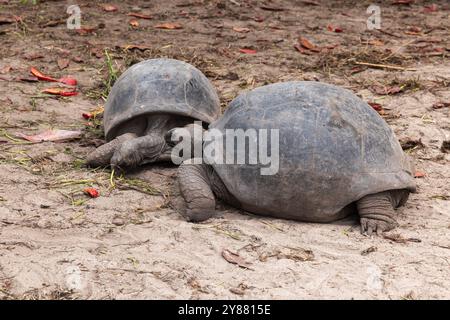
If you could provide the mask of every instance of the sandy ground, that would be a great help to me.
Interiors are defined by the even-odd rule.
[[[450,138],[449,4],[445,1],[416,1],[411,5],[392,5],[390,0],[381,4],[381,30],[366,30],[368,1],[203,1],[199,0],[161,1],[117,1],[118,12],[106,12],[94,1],[76,1],[82,12],[82,28],[96,28],[81,34],[66,28],[65,7],[76,2],[42,1],[36,5],[1,0],[0,21],[14,19],[0,24],[0,182],[0,299],[134,299],[222,298],[229,299],[325,299],[436,299],[450,298],[450,168],[447,142]],[[161,56],[177,58],[192,63],[203,71],[218,89],[223,107],[241,91],[277,81],[296,80],[319,80],[350,88],[367,101],[381,104],[383,117],[394,129],[408,154],[414,158],[418,172],[418,190],[398,213],[399,227],[382,237],[368,237],[361,235],[356,217],[332,224],[309,224],[252,216],[220,204],[221,216],[198,225],[185,222],[175,209],[180,198],[175,178],[176,168],[169,165],[150,166],[110,181],[110,171],[85,169],[82,161],[102,140],[102,132],[95,122],[84,120],[81,115],[102,105],[108,71],[104,49],[109,51],[114,69],[120,71],[140,60]],[[21,81],[33,66],[53,76],[73,75],[79,82],[80,94],[74,97],[56,98],[40,94],[52,83]],[[16,137],[18,133],[34,134],[49,128],[83,130],[83,138],[70,142],[29,144]],[[223,249],[236,253],[247,263],[248,269],[229,263],[222,256]],[[293,49],[300,35],[320,47],[320,52]],[[152,19],[138,19],[138,27],[131,27],[129,12],[152,15]],[[164,22],[179,23],[184,28],[176,30],[161,30],[153,27]],[[360,65],[356,62],[395,65],[401,69],[378,69]],[[88,185],[99,189],[100,197],[92,199],[82,193]],[[344,29],[340,33],[327,30],[328,24]],[[127,45],[145,46],[146,50],[124,49]],[[256,50],[256,54],[241,54],[242,47]],[[233,27],[249,28],[249,33],[236,32]],[[11,13],[23,19],[17,22]]]

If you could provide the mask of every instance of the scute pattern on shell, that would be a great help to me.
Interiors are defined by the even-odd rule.
[[[225,129],[279,129],[279,170],[276,175],[260,175],[260,165],[228,165],[213,164],[214,168],[229,190],[241,203],[244,209],[251,212],[298,220],[323,222],[332,221],[343,217],[340,210],[355,201],[366,195],[392,189],[404,189],[415,190],[415,184],[410,163],[390,127],[372,108],[350,91],[336,86],[316,82],[300,81],[267,85],[242,94],[233,100],[222,117],[210,125],[210,128],[217,128],[225,134]]]
[[[113,139],[119,126],[136,117],[161,113],[185,116],[208,123],[213,121],[220,115],[220,103],[216,91],[210,82],[198,69],[187,63],[172,59],[149,59],[132,66],[121,75],[114,85],[109,95],[105,106],[104,123],[105,133],[107,140]]]

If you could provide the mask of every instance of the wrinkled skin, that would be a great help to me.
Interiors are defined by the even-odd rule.
[[[188,221],[193,222],[199,222],[204,221],[216,215],[215,207],[216,203],[216,198],[237,208],[241,208],[239,201],[231,194],[215,171],[212,165],[204,164],[195,164],[195,159],[190,159],[183,162],[178,171],[178,179],[180,190],[186,204],[186,209],[183,214]],[[391,230],[398,226],[395,217],[395,213],[394,209],[404,204],[407,200],[410,192],[406,189],[399,190],[390,190],[368,195],[363,197],[341,210],[345,216],[355,212],[355,207],[360,217],[361,231],[364,235],[369,235],[375,234],[379,235],[383,232]],[[166,136],[166,140],[179,141],[186,131],[175,128],[168,132]],[[193,127],[187,127],[187,129],[192,131]],[[315,221],[313,216],[310,221]],[[191,133],[189,137],[194,137]],[[196,142],[192,141],[192,145]]]
[[[170,161],[170,155],[173,145],[169,145],[165,139],[167,132],[176,127],[183,127],[193,120],[185,117],[176,117],[169,115],[154,115],[146,118],[142,117],[133,120],[127,123],[120,128],[117,137],[93,151],[87,158],[87,165],[91,167],[110,166],[117,168],[130,168],[139,166],[144,164],[165,161]]]

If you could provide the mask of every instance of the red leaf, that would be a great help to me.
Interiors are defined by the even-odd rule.
[[[307,39],[303,37],[300,37],[298,40],[301,46],[307,49],[315,52],[319,52],[321,50],[319,49]]]
[[[250,32],[250,29],[245,27],[233,27],[233,31],[241,33],[245,33]]]
[[[33,66],[30,71],[31,71],[32,74],[40,80],[52,82],[56,82],[59,81],[51,77],[47,76],[43,74],[35,68]]]
[[[252,19],[256,22],[262,23],[260,22],[263,22],[265,20],[264,17],[260,16],[257,16]]]
[[[425,175],[425,173],[420,171],[416,171],[414,175],[415,178],[423,178]]]
[[[91,113],[82,113],[82,117],[87,120],[91,119],[93,117]]]
[[[54,141],[59,141],[70,140],[78,138],[82,135],[82,131],[74,131],[54,129],[52,130],[48,130],[35,135],[27,135],[20,133],[16,135],[28,141],[35,142]]]
[[[77,80],[73,78],[69,77],[64,77],[58,80],[60,81],[58,82],[63,83],[67,85],[74,86],[78,85],[77,84]]]
[[[164,23],[153,26],[156,28],[163,29],[167,29],[171,30],[176,29],[182,29],[182,27],[181,25],[177,23],[173,23],[167,22],[168,23]]]
[[[413,1],[415,0],[396,0],[391,3],[394,5],[409,5],[415,2]]]
[[[313,54],[311,52],[306,50],[299,44],[295,44],[294,47],[296,50],[303,54],[309,55]]]
[[[438,8],[436,4],[431,4],[433,5],[426,6],[424,7],[423,12],[428,13],[434,12],[438,11]]]
[[[143,14],[135,13],[129,13],[126,15],[133,17],[143,19],[148,19],[146,20],[152,19],[152,16]]]
[[[246,48],[243,48],[239,49],[239,52],[246,54],[255,54],[258,52],[255,50]]]
[[[332,32],[340,33],[343,32],[343,29],[339,27],[335,27],[330,24],[327,27],[328,30]]]
[[[374,110],[379,111],[383,110],[382,106],[380,104],[373,102],[368,102],[368,103]]]
[[[114,12],[118,10],[118,8],[116,6],[108,4],[102,4],[101,7],[102,7],[104,11],[109,12]]]
[[[49,88],[42,91],[44,93],[46,93],[54,95],[67,96],[74,96],[78,94],[78,92],[71,89],[72,91],[66,91],[65,88],[57,87],[53,88]]]
[[[97,198],[99,196],[99,192],[94,188],[92,187],[88,187],[83,190],[83,192],[92,198]]]

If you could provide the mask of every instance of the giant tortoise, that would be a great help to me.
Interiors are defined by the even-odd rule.
[[[254,214],[311,222],[330,222],[343,218],[353,212],[358,212],[363,232],[367,233],[387,231],[395,227],[394,209],[404,204],[410,193],[416,191],[412,164],[404,153],[392,130],[376,111],[350,91],[333,85],[318,82],[296,81],[263,86],[242,94],[233,100],[221,118],[209,125],[209,131],[214,130],[222,132],[225,139],[229,136],[228,131],[255,129],[278,129],[278,142],[279,170],[274,174],[261,175],[262,163],[227,164],[206,158],[205,152],[201,163],[186,159],[178,170],[178,179],[181,192],[186,204],[186,217],[191,221],[202,221],[215,215],[215,197]],[[213,140],[204,142],[203,151],[211,144]],[[225,152],[227,147],[223,142]],[[243,150],[233,150],[238,153]]]
[[[209,81],[198,69],[187,63],[172,59],[150,59],[134,65],[125,71],[118,79],[114,85],[106,101],[103,122],[107,143],[101,146],[88,156],[87,165],[94,167],[108,165],[123,167],[131,167],[146,163],[170,160],[170,146],[165,143],[164,135],[171,129],[184,126],[195,120],[200,120],[207,124],[216,119],[220,113],[220,105],[217,93]]]

